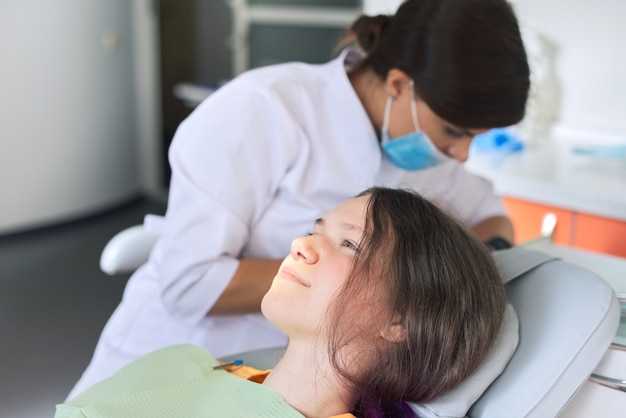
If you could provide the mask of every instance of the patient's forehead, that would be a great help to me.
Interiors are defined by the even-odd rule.
[[[333,222],[347,229],[356,228],[362,231],[364,230],[367,207],[370,196],[361,196],[346,200],[340,204],[324,216],[320,221],[329,223]]]

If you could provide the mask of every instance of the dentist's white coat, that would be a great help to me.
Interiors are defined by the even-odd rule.
[[[347,77],[345,64],[357,54],[344,52],[336,59],[324,65],[290,63],[249,71],[220,89],[199,106],[180,126],[172,143],[169,154],[172,171],[169,201],[162,235],[152,252],[149,261],[130,278],[122,301],[104,329],[90,365],[70,396],[107,377],[135,358],[164,346],[182,343],[192,343],[206,347],[216,358],[238,352],[287,344],[285,336],[259,314],[232,316],[206,316],[208,312],[224,290],[237,268],[240,257],[283,258],[289,252],[292,239],[310,230],[314,221],[341,202],[374,185],[412,188],[436,201],[471,227],[489,217],[506,213],[488,181],[470,174],[454,159],[429,170],[407,172],[396,168],[384,158],[374,129]]]

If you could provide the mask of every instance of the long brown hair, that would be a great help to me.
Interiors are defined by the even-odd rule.
[[[468,230],[437,207],[412,191],[382,188],[372,188],[362,194],[370,196],[367,210],[364,238],[347,281],[333,303],[328,325],[335,331],[328,348],[333,366],[360,396],[360,415],[367,416],[368,407],[383,408],[401,401],[426,402],[442,395],[474,372],[485,358],[499,331],[506,303],[505,289],[491,256],[484,245]],[[383,323],[392,319],[403,325],[405,332],[404,338],[393,341],[372,337],[372,324]],[[369,360],[370,367],[357,375],[345,360],[345,349],[351,350],[350,362],[359,357],[359,349]],[[352,348],[357,341],[358,350]]]
[[[362,16],[353,23],[350,36],[341,45],[354,41],[367,56],[361,65],[370,67],[380,77],[385,78],[389,70],[395,68],[400,69],[413,79],[416,93],[439,117],[453,124],[468,128],[487,128],[513,125],[523,119],[530,84],[528,63],[517,20],[510,4],[503,0],[408,0],[401,4],[395,15]]]

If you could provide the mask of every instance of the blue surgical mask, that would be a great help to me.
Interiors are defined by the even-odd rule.
[[[391,107],[393,100],[393,96],[388,96],[385,111],[383,125],[381,135],[381,145],[388,159],[397,167],[407,171],[414,171],[433,167],[443,162],[449,158],[436,148],[432,142],[424,132],[420,130],[417,115],[415,97],[411,97],[411,108],[415,131],[403,136],[391,139],[388,133],[388,127]],[[413,96],[413,83],[411,83],[411,92]]]

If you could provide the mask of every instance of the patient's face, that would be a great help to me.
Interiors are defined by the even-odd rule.
[[[319,336],[320,324],[324,319],[334,296],[343,285],[350,271],[354,257],[359,251],[359,245],[364,233],[366,209],[369,196],[363,196],[346,201],[322,218],[316,221],[310,235],[295,239],[292,243],[291,252],[285,259],[273,281],[272,285],[262,301],[262,312],[272,323],[289,335],[290,339],[309,336]]]

